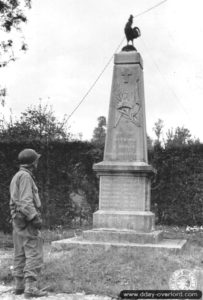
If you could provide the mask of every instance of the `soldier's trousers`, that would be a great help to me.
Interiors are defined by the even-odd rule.
[[[40,231],[36,229],[30,224],[23,230],[15,226],[15,223],[13,223],[13,231],[14,253],[14,257],[13,276],[18,277],[22,277],[26,278],[31,277],[36,280],[38,279],[42,267],[43,261],[43,242]]]

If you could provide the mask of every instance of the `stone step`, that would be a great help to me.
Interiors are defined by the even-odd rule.
[[[136,248],[141,248],[142,250],[146,249],[154,250],[152,249],[164,250],[169,251],[178,252],[184,248],[186,244],[187,240],[173,239],[164,239],[159,242],[156,244],[148,243],[144,244],[138,243],[133,243],[99,242],[94,242],[87,240],[86,240],[81,237],[77,237],[73,238],[67,239],[52,242],[52,250],[55,251],[61,251],[68,250],[66,251],[74,250],[77,248],[82,249],[86,249],[84,250],[95,248],[101,248],[105,250],[116,248],[122,249],[122,251],[130,251],[134,252]]]
[[[139,243],[143,244],[146,243],[150,243],[154,244],[160,242],[163,238],[163,232],[161,231],[153,231],[148,233],[142,232],[137,232],[133,230],[129,231],[130,230],[119,230],[113,229],[115,230],[101,229],[88,230],[83,232],[83,238],[90,241],[95,242],[99,241],[100,242],[108,242],[129,243]]]

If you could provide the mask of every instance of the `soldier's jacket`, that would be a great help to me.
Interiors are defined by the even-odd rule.
[[[37,209],[41,207],[41,203],[38,192],[38,189],[34,181],[32,174],[32,172],[24,167],[20,167],[20,170],[16,173],[12,179],[10,186],[10,203],[11,216],[13,220],[18,214],[18,220],[21,216],[23,220],[24,216],[25,220],[25,221],[29,221],[33,219],[38,213]]]

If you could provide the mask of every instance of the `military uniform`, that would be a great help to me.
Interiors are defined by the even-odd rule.
[[[12,220],[13,230],[14,254],[14,264],[13,275],[16,281],[16,294],[22,294],[25,288],[25,294],[36,297],[44,296],[42,292],[41,295],[36,285],[43,263],[43,241],[41,235],[40,229],[42,221],[39,210],[41,206],[41,202],[39,197],[37,185],[36,186],[32,172],[28,165],[21,166],[20,169],[13,177],[10,185],[10,208]],[[23,286],[25,281],[25,287]]]
[[[38,210],[41,206],[40,197],[39,199],[38,190],[32,176],[32,173],[28,169],[21,167],[19,171],[13,178],[10,185],[10,206],[13,223],[14,256],[14,270],[13,275],[19,277],[25,277],[23,278],[32,277],[37,280],[37,278],[43,262],[43,254],[41,233],[38,229],[33,226],[32,221],[38,214]]]

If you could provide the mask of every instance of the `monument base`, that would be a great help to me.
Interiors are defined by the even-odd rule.
[[[163,238],[163,232],[161,231],[153,231],[149,233],[137,232],[133,230],[123,230],[113,229],[99,228],[101,229],[96,229],[85,231],[83,233],[83,238],[90,241],[95,242],[103,242],[124,243],[136,243],[143,244],[147,243],[154,244],[160,242]]]
[[[150,249],[150,251],[155,250],[168,251],[166,252],[171,251],[176,253],[183,249],[184,248],[186,244],[186,240],[163,239],[157,243],[145,243],[147,244],[140,243],[109,242],[93,241],[87,240],[82,237],[77,237],[73,238],[67,239],[52,242],[52,250],[55,251],[69,251],[77,249],[82,249],[86,250],[94,248],[100,248],[104,250],[108,250],[118,248],[126,253],[126,250],[128,253],[132,251],[133,254],[136,249],[140,248],[143,250],[142,251]]]
[[[155,219],[154,213],[153,213],[149,211],[121,211],[109,210],[107,211],[103,210],[99,210],[93,214],[93,227],[96,228],[103,228],[110,229],[114,228],[122,230],[134,230],[137,232],[150,232],[155,229],[154,228],[154,217]]]

